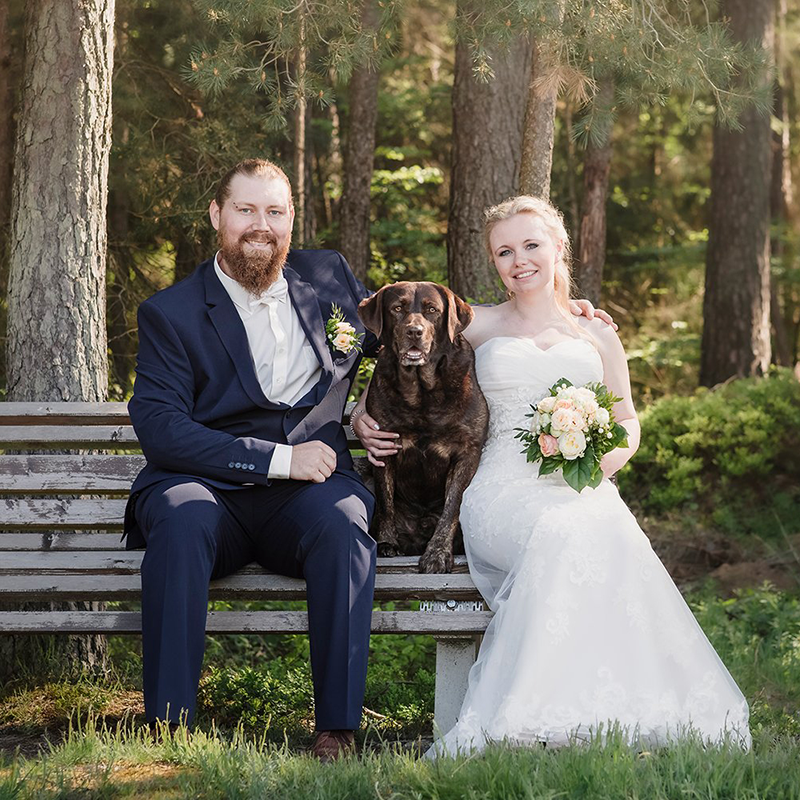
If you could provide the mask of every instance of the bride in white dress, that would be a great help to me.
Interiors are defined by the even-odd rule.
[[[511,299],[494,307],[475,307],[475,317],[464,334],[475,350],[477,376],[490,408],[489,433],[478,470],[462,499],[461,520],[470,573],[494,615],[484,637],[458,720],[450,731],[440,732],[429,756],[479,751],[489,742],[558,746],[589,740],[616,726],[632,745],[651,747],[693,732],[707,742],[734,741],[750,747],[747,703],[609,478],[627,462],[638,447],[640,429],[633,405],[625,353],[613,328],[596,319],[574,318],[569,309],[569,241],[559,212],[545,201],[522,195],[487,211],[486,246]],[[616,420],[627,429],[629,446],[607,453],[601,464],[605,478],[598,488],[574,492],[559,473],[538,477],[539,464],[528,463],[514,429],[529,427],[531,406],[548,394],[551,386],[562,376],[578,386],[601,380],[621,401],[615,407]],[[370,452],[384,458],[390,450]]]

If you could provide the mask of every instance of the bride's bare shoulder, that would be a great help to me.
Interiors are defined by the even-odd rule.
[[[493,335],[492,332],[496,330],[498,324],[504,317],[504,309],[505,303],[498,305],[472,305],[473,315],[473,320],[462,333],[473,348],[477,348]]]

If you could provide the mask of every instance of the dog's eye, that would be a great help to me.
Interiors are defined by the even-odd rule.
[[[426,312],[431,314],[435,313],[439,313],[437,308],[433,306],[429,306],[426,310]]]
[[[391,310],[394,312],[398,313],[402,311],[402,306],[398,304],[398,305],[393,306]]]

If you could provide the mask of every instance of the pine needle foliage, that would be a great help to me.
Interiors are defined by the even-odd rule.
[[[584,106],[584,114],[574,129],[574,135],[585,144],[590,139],[598,146],[606,140],[619,107],[640,108],[645,105],[665,105],[671,95],[679,93],[690,98],[688,125],[703,119],[708,99],[714,102],[720,124],[736,129],[741,112],[752,103],[765,115],[771,110],[771,68],[766,51],[756,43],[745,45],[732,40],[726,20],[718,15],[717,2],[710,0],[484,0],[481,4],[461,2],[456,22],[457,36],[469,43],[473,58],[473,71],[476,79],[487,81],[494,78],[489,49],[507,44],[520,35],[535,39],[551,60],[536,78],[545,88],[555,88]],[[617,90],[612,105],[594,102],[602,79],[611,77]]]
[[[194,0],[194,4],[215,31],[217,44],[213,46],[203,43],[194,47],[183,76],[207,96],[218,97],[235,81],[245,81],[253,90],[266,96],[265,123],[271,130],[286,130],[288,123],[288,116],[301,100],[324,107],[333,101],[333,83],[346,83],[355,67],[367,65],[377,69],[382,60],[394,48],[403,0],[382,0],[378,1],[379,21],[376,28],[365,28],[362,22],[362,11],[365,0],[342,0],[333,3],[322,0]],[[303,68],[296,68],[301,50],[308,54]]]

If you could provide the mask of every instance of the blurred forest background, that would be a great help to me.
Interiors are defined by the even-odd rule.
[[[701,592],[694,600],[717,647],[739,665],[752,699],[765,677],[751,664],[747,641],[772,636],[788,648],[776,655],[763,720],[789,719],[799,734],[800,622],[796,597],[800,576],[800,189],[800,0],[483,0],[273,0],[118,0],[114,3],[0,0],[0,332],[6,353],[0,396],[8,400],[126,400],[132,391],[136,349],[136,308],[144,298],[186,276],[216,248],[206,211],[221,173],[242,157],[270,157],[286,168],[296,193],[295,246],[340,249],[369,288],[400,279],[446,282],[470,301],[495,302],[501,295],[481,243],[481,211],[519,191],[548,196],[563,211],[576,258],[577,292],[614,314],[628,353],[635,398],[643,418],[643,447],[620,476],[620,487],[680,585]],[[309,698],[304,644],[218,637],[210,646],[202,697],[207,711],[262,725],[273,712],[305,719]],[[430,721],[430,641],[398,645],[375,637],[368,701],[413,731]],[[114,641],[117,653],[127,687],[138,681],[137,643]],[[15,695],[0,713],[0,726],[35,717],[29,696]],[[236,666],[266,657],[274,671],[226,668],[222,656]],[[80,102],[65,88],[74,73],[89,87]],[[765,581],[774,588],[733,601],[724,598]],[[73,707],[77,696],[63,686],[53,703]],[[709,575],[717,589],[702,595]],[[723,603],[739,603],[726,617]]]

